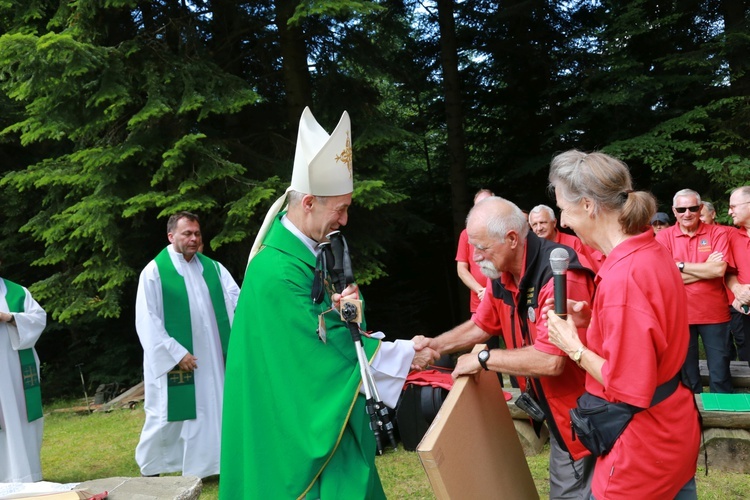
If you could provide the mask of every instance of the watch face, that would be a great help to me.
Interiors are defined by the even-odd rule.
[[[483,350],[479,352],[479,357],[481,360],[486,362],[488,360],[489,356],[489,351],[487,350]]]

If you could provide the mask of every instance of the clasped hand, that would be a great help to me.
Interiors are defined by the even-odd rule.
[[[411,370],[423,370],[428,366],[436,361],[440,358],[440,353],[431,347],[430,346],[430,339],[421,335],[417,335],[412,340],[414,346],[415,354],[411,364]]]
[[[332,294],[331,298],[333,305],[336,309],[340,309],[340,303],[342,299],[352,299],[354,300],[359,299],[359,292],[357,284],[350,284],[340,293],[336,293]]]
[[[554,299],[550,298],[545,301],[541,311],[542,316],[548,329],[548,335],[551,342],[569,355],[573,353],[581,347],[582,343],[579,338],[577,328],[587,328],[591,320],[591,310],[588,302],[567,300],[567,319],[560,318],[554,311]]]

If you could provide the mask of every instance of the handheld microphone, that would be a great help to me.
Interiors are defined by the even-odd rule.
[[[557,315],[564,319],[567,317],[567,273],[570,257],[567,251],[563,248],[554,248],[550,255],[550,264],[553,275],[554,301],[554,310]]]

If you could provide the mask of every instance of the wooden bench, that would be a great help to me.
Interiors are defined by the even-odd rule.
[[[730,361],[730,373],[732,381],[732,386],[735,388],[750,388],[750,368],[747,361]],[[706,360],[699,360],[699,367],[703,385],[705,386],[709,386],[709,374]]]
[[[704,443],[707,453],[709,469],[715,469],[746,474],[750,473],[750,461],[746,459],[750,454],[750,412],[730,412],[708,411],[704,410],[700,395],[695,395],[696,402],[703,420],[703,433],[698,463],[702,468],[705,464],[703,451]],[[516,388],[503,388],[513,397],[507,403],[512,418],[518,435],[527,456],[531,456],[540,453],[548,438],[548,433],[545,429],[541,436],[537,437],[526,413],[514,404],[520,394],[520,390]]]

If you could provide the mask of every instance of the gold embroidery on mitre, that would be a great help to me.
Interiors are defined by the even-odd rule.
[[[350,178],[352,178],[352,149],[348,131],[346,135],[347,136],[346,143],[344,150],[338,155],[334,158],[338,162],[342,162],[346,163]]]

